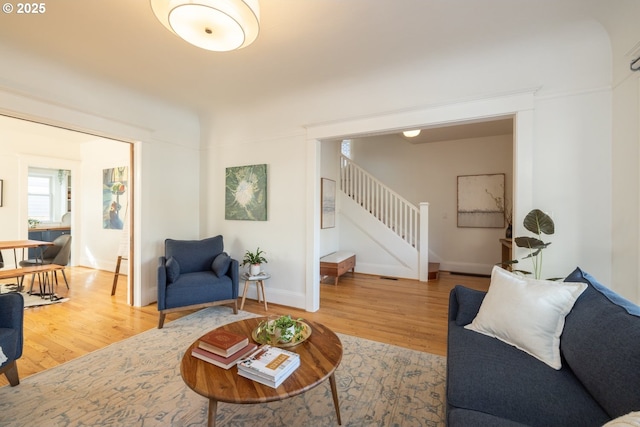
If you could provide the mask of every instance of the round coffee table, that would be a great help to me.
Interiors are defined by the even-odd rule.
[[[341,421],[335,377],[334,373],[341,360],[343,351],[341,342],[335,333],[321,324],[305,320],[312,330],[311,336],[301,344],[287,349],[300,354],[300,365],[278,388],[272,388],[238,375],[236,366],[226,370],[192,356],[190,351],[199,344],[197,339],[186,351],[181,363],[181,375],[186,384],[197,393],[209,399],[208,426],[214,427],[218,402],[236,403],[241,404],[262,403],[281,400],[303,393],[315,387],[328,378],[330,383],[338,422],[341,426]],[[265,317],[238,321],[219,327],[225,330],[247,336],[251,339],[251,333]]]

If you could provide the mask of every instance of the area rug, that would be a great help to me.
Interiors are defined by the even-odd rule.
[[[28,292],[19,292],[22,294],[24,301],[24,307],[27,308],[35,307],[59,303],[65,302],[69,300],[69,298],[59,298],[54,294],[53,298],[42,298],[37,295],[29,295]],[[0,294],[17,291],[17,284],[0,284]]]
[[[145,426],[206,426],[208,401],[188,388],[181,379],[179,365],[185,349],[207,331],[223,324],[256,316],[243,310],[234,316],[228,307],[211,307],[166,324],[163,329],[153,329],[66,363],[23,379],[18,387],[0,386],[0,426]],[[342,361],[335,373],[343,426],[444,426],[445,358],[342,334],[338,334],[343,344],[344,353]],[[250,405],[218,404],[216,426],[336,426],[337,422],[329,385],[328,381],[307,392],[284,401]]]

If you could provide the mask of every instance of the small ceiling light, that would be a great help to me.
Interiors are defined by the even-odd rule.
[[[421,130],[417,129],[418,130],[412,130],[404,131],[403,134],[406,137],[410,138],[418,136],[420,134]]]
[[[214,51],[229,51],[245,47],[252,43],[257,38],[259,31],[259,7],[258,0],[150,0],[153,11],[159,21],[172,32],[189,43],[203,49]]]

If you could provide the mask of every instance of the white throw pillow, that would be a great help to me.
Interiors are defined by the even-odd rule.
[[[474,320],[466,328],[496,338],[529,354],[557,370],[561,368],[560,345],[560,337],[564,328],[565,318],[572,308],[576,300],[588,286],[584,283],[560,282],[532,279],[514,274],[497,266],[493,268],[489,289]]]
[[[633,412],[617,418],[606,423],[603,427],[640,427],[640,412]]]

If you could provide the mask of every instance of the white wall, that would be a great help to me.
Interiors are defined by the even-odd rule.
[[[505,190],[509,201],[514,200],[511,196],[513,163],[513,136],[509,135],[419,144],[413,144],[398,134],[353,139],[353,156],[356,163],[372,173],[386,185],[416,206],[423,202],[429,202],[429,238],[430,261],[440,263],[441,270],[481,274],[490,274],[492,266],[501,260],[501,246],[498,239],[505,237],[505,228],[457,228],[457,177],[461,175],[472,175],[505,173]],[[366,262],[366,254],[358,254]]]
[[[320,172],[321,178],[333,179],[336,183],[336,192],[339,191],[340,174],[339,167],[339,160],[341,152],[341,141],[326,141],[321,144],[321,161]],[[339,215],[336,215],[335,222],[335,227],[329,228],[321,229],[319,234],[320,242],[320,256],[324,256],[342,249],[348,249],[340,247],[341,220]],[[338,199],[336,199],[336,213],[339,212]]]
[[[102,170],[125,166],[129,167],[130,159],[130,149],[129,144],[97,137],[94,141],[87,142],[82,144],[82,180],[81,187],[77,189],[75,194],[82,205],[82,212],[80,233],[75,234],[83,240],[82,242],[79,264],[93,268],[114,271],[122,236],[125,230],[103,229],[103,195],[102,191],[103,183]],[[124,210],[121,214],[121,219],[125,219]],[[124,264],[121,271],[126,272]],[[129,188],[127,196],[131,193]],[[130,209],[130,203],[126,203]]]
[[[271,163],[270,173],[288,173],[296,180],[304,176],[298,172],[305,164],[313,164],[313,150],[282,150],[283,139],[309,125],[350,121],[392,112],[446,105],[537,88],[532,127],[533,146],[528,148],[534,161],[531,167],[531,186],[519,200],[515,224],[520,223],[525,213],[536,207],[553,212],[559,229],[553,244],[557,252],[546,257],[543,275],[567,275],[578,264],[606,283],[611,283],[611,258],[603,255],[611,248],[611,90],[611,51],[608,35],[599,23],[577,20],[573,25],[557,28],[549,27],[536,38],[504,40],[504,45],[468,47],[464,52],[446,52],[442,57],[423,60],[416,51],[416,64],[402,68],[389,68],[347,81],[337,81],[278,98],[254,102],[238,110],[203,119],[205,134],[204,143],[212,152],[223,146],[225,154],[209,160],[210,176],[203,189],[207,199],[221,200],[218,189],[223,187],[223,167],[232,166],[242,157],[246,163],[261,163],[276,156],[282,161]],[[300,272],[306,267],[314,269],[313,265],[297,265],[283,255],[294,247],[307,252],[313,249],[313,243],[303,244],[309,235],[309,227],[315,227],[314,214],[309,206],[304,217],[306,200],[317,197],[306,193],[317,189],[315,181],[290,187],[285,209],[297,215],[290,215],[286,235],[277,227],[241,224],[224,221],[222,205],[216,212],[209,208],[204,213],[210,228],[223,224],[227,236],[236,236],[239,247],[252,247],[259,227],[259,242],[283,265],[269,265],[274,269],[288,272],[285,286],[273,279],[272,287],[293,287],[298,294],[307,293],[314,286],[315,274],[307,275],[305,283]],[[401,121],[390,124],[389,130],[424,123]],[[286,139],[291,147],[305,144],[304,138],[295,136]],[[358,136],[354,126],[344,126],[350,133],[333,137]],[[594,190],[602,191],[597,196],[603,203],[593,203]],[[598,239],[597,248],[589,242],[594,234]],[[596,185],[591,191],[583,186],[584,182]],[[271,210],[279,202],[270,196]],[[584,153],[585,149],[594,150],[594,154]],[[583,210],[589,204],[588,214]]]
[[[303,134],[283,135],[279,138],[232,141],[211,147],[203,152],[203,184],[208,192],[203,200],[203,236],[223,235],[226,250],[232,257],[241,261],[246,250],[254,250],[258,247],[266,252],[265,256],[268,262],[263,268],[273,276],[265,284],[269,301],[292,306],[304,306],[305,292],[299,285],[305,283],[305,222],[306,212],[303,200],[307,185],[304,159],[306,147],[301,141]],[[225,192],[225,168],[230,167],[267,163],[267,221],[249,221],[225,220],[224,210]]]
[[[157,257],[164,252],[163,241],[167,236],[197,238],[199,234],[199,157],[200,129],[197,116],[188,111],[85,76],[51,63],[40,60],[0,43],[0,55],[4,64],[0,69],[0,113],[21,117],[82,131],[88,130],[95,134],[133,142],[135,146],[135,217],[134,284],[137,288],[134,304],[139,306],[148,304],[156,300],[157,291],[156,280]]]

